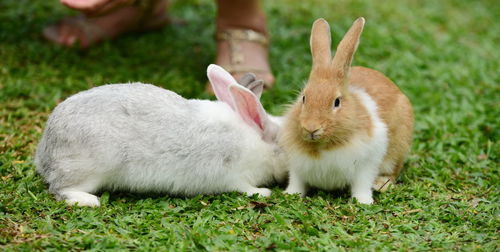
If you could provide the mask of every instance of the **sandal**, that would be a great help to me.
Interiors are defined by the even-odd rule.
[[[72,17],[68,17],[63,19],[56,24],[46,27],[43,31],[44,38],[56,44],[59,44],[71,47],[78,42],[80,43],[80,48],[86,48],[108,39],[110,39],[124,33],[133,32],[140,32],[152,30],[160,28],[171,21],[165,12],[156,13],[156,6],[153,5],[154,1],[148,0],[139,0],[134,2],[131,6],[140,9],[142,14],[136,24],[131,26],[130,28],[116,34],[113,34],[113,32],[107,31],[96,24],[95,20],[103,16],[94,16],[80,15]],[[63,25],[74,27],[70,29],[77,30],[71,39],[67,42],[62,41],[59,33]],[[126,6],[121,8],[128,8]]]
[[[262,46],[266,50],[269,43],[268,38],[264,34],[248,29],[228,29],[216,34],[216,39],[218,42],[227,41],[229,48],[229,63],[220,65],[234,76],[234,75],[243,74],[249,72],[255,73],[257,75],[267,74],[271,73],[269,68],[249,67],[246,61],[243,49],[245,45],[244,42],[252,42]],[[264,87],[267,89],[271,88],[274,81],[275,80],[264,82]],[[267,56],[266,56],[266,62],[268,65]]]

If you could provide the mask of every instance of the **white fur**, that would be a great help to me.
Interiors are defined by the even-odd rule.
[[[37,148],[35,162],[38,171],[49,185],[49,190],[61,200],[82,206],[99,206],[98,198],[93,194],[101,190],[123,190],[135,192],[161,192],[176,195],[190,196],[200,194],[211,194],[232,191],[239,191],[249,195],[258,194],[262,196],[270,196],[271,190],[257,187],[271,183],[275,180],[282,181],[287,177],[287,157],[276,142],[264,141],[262,132],[256,130],[245,122],[238,113],[225,102],[201,100],[187,100],[172,92],[152,85],[136,83],[134,84],[118,84],[101,86],[79,93],[67,99],[56,107],[47,122],[44,134]],[[216,66],[211,66],[213,71],[224,71]],[[218,90],[224,90],[231,85],[225,85]],[[278,127],[270,122],[266,126]],[[246,93],[257,100],[251,92]]]
[[[280,116],[275,116],[269,115],[269,120],[278,126],[280,127],[278,128],[282,128],[282,127],[284,123],[284,117]]]
[[[380,118],[377,111],[377,104],[363,89],[359,88],[351,87],[350,91],[361,100],[362,105],[366,108],[370,116],[373,135],[369,136],[364,133],[360,133],[354,136],[347,145],[337,149],[328,151],[321,152],[319,159],[314,159],[300,151],[293,151],[289,154],[290,160],[290,184],[285,192],[289,193],[298,193],[304,196],[308,186],[329,190],[350,186],[352,195],[361,203],[371,204],[373,202],[371,188],[378,173],[379,168],[386,153],[388,144],[387,127]]]

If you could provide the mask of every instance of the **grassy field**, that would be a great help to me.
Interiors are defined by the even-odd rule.
[[[318,17],[325,17],[331,24],[335,44],[357,16],[365,16],[367,23],[354,64],[371,67],[387,74],[411,98],[416,114],[415,138],[412,150],[399,184],[391,192],[375,195],[376,204],[369,206],[361,205],[350,199],[348,192],[314,192],[304,199],[283,195],[281,187],[275,187],[271,199],[249,198],[237,193],[190,198],[105,192],[101,199],[102,207],[94,209],[64,206],[50,195],[41,177],[36,174],[32,156],[48,115],[57,103],[76,92],[107,83],[138,81],[156,84],[175,91],[186,97],[209,98],[204,92],[206,66],[214,60],[215,44],[213,40],[215,8],[214,1],[174,1],[171,12],[173,16],[187,20],[187,24],[167,27],[157,32],[128,35],[85,51],[60,48],[46,43],[39,35],[43,26],[71,13],[54,1],[2,0],[0,7],[0,250],[52,249],[59,250],[107,249],[174,250],[349,250],[439,250],[500,251],[499,157],[500,95],[500,5],[495,1],[444,0],[440,1],[400,0],[378,1],[363,0],[307,1],[263,1],[272,37],[271,64],[277,80],[276,87],[264,94],[263,101],[269,112],[280,114],[302,86],[310,71],[309,35],[311,23]]]

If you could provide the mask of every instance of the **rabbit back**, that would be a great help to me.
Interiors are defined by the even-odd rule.
[[[256,171],[238,170],[242,162],[257,163],[241,158],[254,150],[242,146],[270,148],[266,143],[252,142],[260,137],[248,127],[241,128],[236,114],[225,103],[196,100],[187,100],[170,91],[146,84],[116,84],[98,87],[72,96],[58,106],[49,118],[43,138],[39,145],[35,159],[39,171],[50,185],[50,190],[56,193],[62,188],[79,187],[85,191],[94,191],[88,189],[120,189],[139,192],[148,191],[168,192],[172,194],[189,195],[227,191],[239,175]]]

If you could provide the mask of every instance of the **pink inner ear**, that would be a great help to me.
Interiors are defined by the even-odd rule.
[[[246,123],[262,132],[264,131],[264,123],[265,113],[260,102],[257,98],[252,92],[245,88],[240,86],[235,85],[231,85],[229,89],[234,99],[237,111]]]
[[[218,100],[227,103],[234,110],[236,110],[236,107],[229,91],[229,85],[237,83],[235,79],[226,71],[221,67],[214,64],[210,64],[207,69],[207,75],[212,87],[215,94]]]

